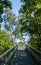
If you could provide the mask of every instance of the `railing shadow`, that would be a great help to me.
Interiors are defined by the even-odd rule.
[[[34,63],[31,56],[30,56],[28,51],[27,54],[25,50],[18,50],[13,60],[12,59],[12,64],[10,65],[34,65]]]

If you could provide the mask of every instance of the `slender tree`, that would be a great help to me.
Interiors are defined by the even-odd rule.
[[[17,19],[16,15],[11,12],[13,11],[9,8],[5,9],[4,13],[5,11],[5,15],[3,16],[4,22],[5,23],[4,27],[9,33],[10,31],[10,34],[12,41],[16,39],[16,38],[21,39],[22,37],[21,33],[20,32],[21,25],[20,25],[18,20]],[[7,25],[7,23],[8,23],[8,24]],[[15,27],[15,28],[14,29],[14,27]],[[14,38],[14,39],[13,40],[13,38]]]
[[[9,33],[13,43],[13,33],[16,20],[16,15],[12,13],[11,9],[10,8],[6,8],[4,11],[5,15],[3,17],[4,22],[4,26],[5,30],[7,30]]]

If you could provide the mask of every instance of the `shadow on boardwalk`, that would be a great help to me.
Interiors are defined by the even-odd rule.
[[[27,55],[25,51],[26,50],[18,50],[15,55],[13,61],[12,59],[12,64],[10,65],[35,65],[33,61],[31,56],[30,56],[28,51],[27,53]]]

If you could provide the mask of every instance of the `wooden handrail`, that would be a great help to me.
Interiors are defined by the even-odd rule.
[[[27,44],[27,46],[30,48],[28,48],[31,53],[31,54],[41,65],[41,52],[31,46]]]
[[[11,50],[15,48],[20,44],[15,45],[17,46],[11,48],[5,52],[1,55],[0,54],[0,58],[6,55],[7,55],[7,53],[11,51]]]
[[[27,46],[31,48],[40,54],[41,54],[41,52],[30,45],[27,44]]]
[[[12,59],[12,57],[15,53],[17,50],[19,44],[15,45],[17,46],[11,48],[5,52],[1,55],[0,56],[0,65],[3,65],[4,61],[7,65],[11,59],[12,61],[11,57]]]
[[[31,48],[40,54],[41,54],[41,52],[33,47],[31,45],[30,48]]]
[[[1,55],[0,54],[0,58],[6,56],[7,53],[11,51],[14,47],[11,48],[5,52]]]

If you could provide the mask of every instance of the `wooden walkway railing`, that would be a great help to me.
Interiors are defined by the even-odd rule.
[[[0,65],[11,65],[11,62],[14,57],[15,54],[18,49],[18,46],[22,45],[20,44],[16,45],[17,46],[10,48],[12,49],[7,50],[6,52],[1,55],[0,56]],[[26,45],[26,46],[30,52],[28,53],[32,54],[30,55],[34,57],[32,58],[35,58],[36,62],[40,63],[38,64],[41,65],[41,52],[40,52],[31,46],[30,45]]]
[[[5,52],[1,55],[0,56],[0,65],[10,65],[12,60],[13,57],[14,59],[14,54],[15,54],[18,48],[18,46],[21,44],[16,45],[15,47],[13,47]]]
[[[30,45],[26,45],[26,49],[27,47],[28,49],[29,50],[31,55],[36,61],[37,62],[41,65],[41,52],[37,50],[31,46]]]

